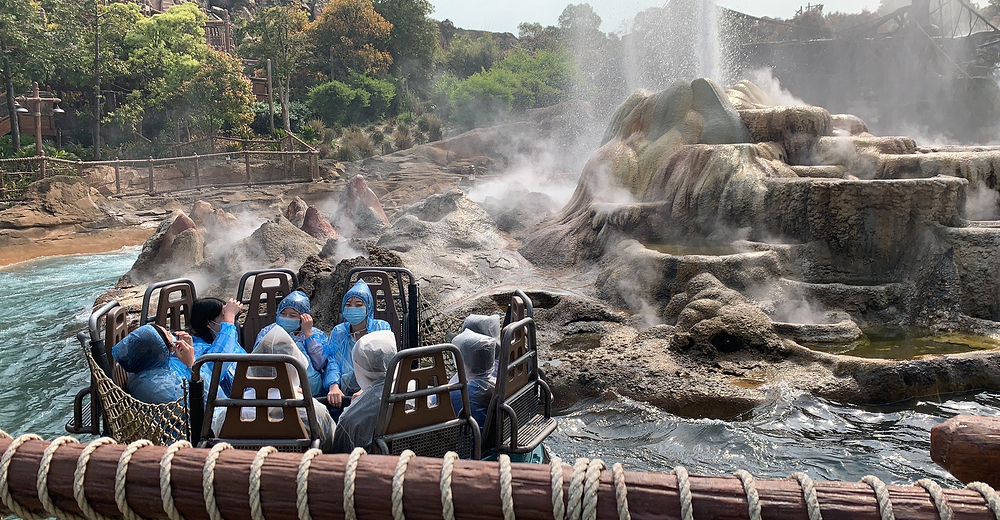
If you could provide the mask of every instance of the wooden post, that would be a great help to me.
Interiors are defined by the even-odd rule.
[[[153,157],[149,155],[148,164],[148,192],[153,195],[154,191],[154,181],[153,177],[154,173],[153,162]]]
[[[116,158],[114,165],[115,180],[116,190],[116,194],[120,195],[121,193],[120,173],[119,166],[120,161]]]
[[[482,520],[504,519],[498,462],[458,460],[453,467],[451,486],[455,518]],[[624,472],[630,517],[635,520],[676,520],[682,517],[677,478],[669,473]],[[215,501],[223,518],[250,518],[249,478],[256,451],[231,449],[219,453],[212,478]],[[302,455],[282,452],[270,454],[261,465],[260,502],[268,520],[298,520],[296,474]],[[125,480],[127,503],[139,517],[154,520],[168,520],[160,494],[160,462],[167,448],[151,445],[137,450],[131,458]],[[357,463],[354,506],[359,519],[391,518],[393,478],[398,456],[363,455]],[[736,476],[689,476],[694,519],[746,520],[748,516],[747,494]],[[317,455],[309,465],[307,502],[312,518],[344,519],[344,476],[348,455]],[[408,520],[441,520],[441,459],[414,457],[406,469],[402,500],[403,513]],[[203,470],[209,449],[186,448],[175,452],[169,475],[176,510],[186,520],[208,520],[203,489]],[[878,501],[870,486],[860,482],[815,482],[816,497],[825,520],[880,520]],[[513,507],[518,520],[549,520],[553,518],[550,465],[513,463],[511,469]],[[118,461],[126,446],[109,444],[94,451],[87,465],[83,492],[93,509],[104,516],[120,516],[114,493]],[[24,443],[10,459],[8,484],[12,498],[28,510],[45,516],[37,490],[37,473],[47,441],[33,440]],[[761,479],[755,479],[762,517],[769,520],[801,520],[808,517],[802,487],[793,479]],[[48,471],[47,488],[53,502],[70,514],[81,513],[73,494],[74,472],[84,444],[66,444],[54,452]],[[895,518],[911,520],[938,520],[938,512],[925,488],[909,485],[891,485],[886,487]],[[941,491],[956,520],[995,520],[982,495],[970,489],[945,489]],[[619,519],[612,470],[603,470],[597,483],[595,517],[604,520]],[[564,500],[568,499],[573,468],[565,465],[557,470],[557,479],[561,479]],[[0,451],[5,451],[13,440],[0,438]]]
[[[40,176],[42,179],[46,179],[46,158],[44,155],[44,150],[38,156]]]
[[[78,160],[77,163],[77,171],[78,175],[82,177],[83,175],[84,169],[82,160]]]
[[[287,182],[289,178],[289,171],[294,178],[295,172],[295,160],[296,156],[293,152],[290,156],[290,168],[285,171],[285,181]]]
[[[995,488],[1000,488],[1000,442],[1000,418],[959,415],[931,428],[931,458],[957,478],[963,482],[982,481]]]
[[[195,183],[196,187],[200,185],[200,175],[199,158],[197,153],[195,151],[194,156],[194,163]]]
[[[318,150],[310,150],[310,179],[319,179],[318,164]]]
[[[269,130],[271,138],[273,138],[275,130],[274,125],[274,108],[272,86],[272,64],[271,59],[267,59],[266,62],[267,84],[267,89],[269,112]]]
[[[214,154],[216,153],[216,143],[215,136],[213,135],[208,139],[210,139],[210,143],[211,153]]]
[[[248,149],[244,149],[244,158],[246,173],[246,182],[248,186],[252,185],[251,175],[250,156],[250,152]]]

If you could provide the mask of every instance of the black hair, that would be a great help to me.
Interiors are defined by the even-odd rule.
[[[220,299],[212,297],[195,299],[191,309],[191,335],[200,338],[207,343],[211,344],[214,340],[215,335],[208,326],[208,322],[216,319],[222,314],[222,310],[225,303]]]

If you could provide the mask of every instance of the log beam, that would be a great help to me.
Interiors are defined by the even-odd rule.
[[[497,462],[456,461],[452,482],[456,519],[503,519]],[[676,477],[669,473],[625,472],[629,507],[632,519],[681,519]],[[739,478],[691,475],[690,481],[695,519],[742,520],[748,519],[748,503]],[[296,477],[300,454],[274,453],[264,462],[261,483],[261,500],[265,517],[271,520],[297,520]],[[249,475],[255,451],[225,450],[218,456],[215,472],[216,499],[224,519],[250,518]],[[366,455],[358,463],[355,500],[358,520],[391,518],[391,488],[397,457]],[[143,518],[167,520],[159,492],[159,468],[165,447],[149,446],[134,453],[127,475],[127,497],[130,507]],[[439,482],[442,460],[418,457],[411,460],[405,476],[403,507],[407,520],[437,520],[442,518]],[[816,481],[815,486],[824,520],[880,520],[876,499],[870,487],[864,483]],[[343,480],[348,455],[322,455],[313,459],[309,475],[309,504],[313,518],[343,518]],[[202,488],[202,471],[209,449],[178,450],[173,460],[171,475],[174,503],[186,520],[208,520]],[[553,519],[549,465],[512,464],[513,500],[517,519]],[[114,482],[119,458],[126,446],[109,444],[94,451],[86,471],[85,491],[92,508],[106,516],[121,517],[114,499]],[[25,508],[43,514],[36,488],[36,478],[47,441],[34,440],[24,443],[10,460],[9,479],[11,495]],[[795,480],[763,480],[756,480],[762,508],[762,517],[771,520],[803,520],[808,517],[800,486]],[[50,466],[48,489],[57,506],[70,513],[81,513],[73,497],[73,474],[84,445],[70,444],[58,448]],[[889,485],[889,491],[896,517],[912,520],[938,520],[938,514],[927,492],[922,487]],[[996,520],[980,494],[966,489],[945,489],[944,494],[957,520]],[[618,519],[612,471],[602,471],[598,489],[597,518]],[[562,466],[564,497],[568,497],[573,468]],[[0,438],[0,453],[13,441]]]
[[[959,415],[931,428],[931,459],[964,483],[981,481],[995,488],[1000,488],[1000,418],[965,415]]]

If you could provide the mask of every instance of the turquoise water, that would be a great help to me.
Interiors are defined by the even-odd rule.
[[[0,268],[0,381],[0,428],[12,434],[32,432],[47,438],[66,434],[63,426],[72,413],[72,400],[77,391],[90,382],[81,348],[75,338],[77,332],[85,329],[95,298],[113,285],[132,266],[140,250],[134,247],[106,254],[52,257]]]
[[[748,413],[730,420],[684,419],[626,398],[581,402],[560,414],[558,429],[546,443],[553,453],[570,462],[577,457],[600,457],[609,463],[622,462],[627,469],[665,471],[682,464],[695,474],[727,474],[744,468],[761,477],[784,477],[795,471],[804,471],[817,480],[857,480],[870,473],[889,483],[909,483],[926,476],[948,487],[961,485],[929,459],[929,428],[956,414],[1000,415],[1000,393],[995,392],[917,401],[900,406],[862,409],[821,400],[784,387],[771,388],[769,401]],[[138,254],[138,247],[113,253],[50,258],[0,269],[0,367],[4,384],[0,388],[0,427],[12,434],[32,432],[48,438],[66,434],[62,427],[71,414],[73,395],[90,381],[75,333],[85,328],[94,299],[129,269]]]

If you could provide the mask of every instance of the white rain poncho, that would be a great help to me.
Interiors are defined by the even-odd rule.
[[[469,400],[471,409],[470,413],[482,429],[485,427],[486,415],[491,401],[495,392],[495,379],[492,378],[497,341],[492,337],[476,333],[471,330],[465,330],[453,339],[452,343],[459,349],[467,376]],[[463,407],[460,391],[451,391],[451,399],[456,414],[460,413]]]
[[[465,319],[461,328],[462,331],[470,330],[476,333],[492,337],[499,341],[501,332],[502,321],[500,316],[496,315],[484,315],[472,314]]]
[[[393,357],[397,352],[394,334],[390,331],[375,331],[361,337],[354,347],[352,354],[355,375],[362,390],[361,395],[352,401],[342,414],[334,439],[334,452],[348,453],[356,447],[362,447],[370,451],[378,424],[383,390],[386,383],[386,373]]]
[[[254,350],[252,354],[283,354],[292,356],[304,366],[308,366],[308,359],[300,350],[291,336],[283,329],[279,327],[274,327],[260,340]],[[333,438],[335,424],[326,407],[312,398],[312,403],[320,430],[321,446],[324,452],[329,452],[330,444]],[[296,394],[296,398],[302,398],[301,382],[296,369],[288,364],[287,369],[292,386]],[[255,367],[248,369],[248,377],[274,377],[273,369],[266,367]],[[213,429],[218,433],[225,419],[225,408],[217,408],[213,421]],[[242,419],[252,421],[256,415],[256,409],[252,407],[245,407],[241,409]],[[267,399],[281,399],[280,393],[276,387],[268,390]],[[299,409],[300,416],[307,429],[309,429],[307,410]],[[281,419],[282,408],[269,408],[269,414],[274,414],[274,419]],[[249,399],[256,398],[254,390],[249,388],[244,391],[243,397]]]

